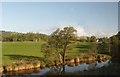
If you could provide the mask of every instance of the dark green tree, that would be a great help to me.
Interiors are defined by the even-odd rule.
[[[102,37],[104,38],[99,38],[99,41],[98,42],[106,43],[109,42],[109,38],[107,37]]]
[[[96,42],[96,37],[95,36],[91,36],[90,38],[90,42]]]
[[[56,57],[59,57],[59,61],[62,61],[63,65],[65,62],[65,57],[68,46],[71,42],[73,40],[76,38],[76,34],[77,30],[76,30],[72,27],[64,27],[64,29],[58,29],[50,35],[50,38],[48,40],[47,45],[45,45],[45,48],[47,52],[46,51],[46,55],[48,51],[49,52],[52,53],[50,52],[55,51],[53,53],[58,56]]]
[[[112,59],[113,62],[117,62],[117,64],[120,60],[120,54],[119,56],[120,52],[120,32],[116,33],[118,34],[112,36],[111,38],[110,36],[110,41],[111,47],[110,47]]]

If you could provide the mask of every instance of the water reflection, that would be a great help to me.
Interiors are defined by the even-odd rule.
[[[28,75],[34,73],[32,72],[37,73],[39,73],[40,69],[41,68],[38,68],[34,69],[26,70],[22,70],[11,72],[7,72],[4,74],[9,75]]]
[[[69,72],[74,73],[74,72],[87,70],[88,65],[86,63],[82,63],[84,64],[81,64],[77,66],[72,67],[67,65],[66,66],[66,70],[64,71]]]
[[[53,68],[51,69],[50,70],[49,74],[54,74],[52,73],[56,74],[57,72],[57,70],[62,70],[61,72],[59,71],[58,74],[61,74],[59,73],[63,74],[67,74],[79,72],[93,69],[96,70],[94,69],[100,68],[104,66],[107,66],[109,64],[109,60],[107,60],[107,61],[99,63],[100,62],[96,62],[89,64],[84,63],[77,65],[79,66],[74,66],[77,64],[74,63],[70,65],[64,65],[64,67],[59,68],[59,69],[55,67],[54,66],[54,70]],[[63,69],[61,69],[61,68],[62,68]],[[52,72],[53,71],[55,72]]]
[[[43,68],[45,69],[40,69],[38,73],[33,72],[31,75],[44,75],[50,71],[50,68]]]
[[[58,75],[62,74],[60,75],[74,73],[84,71],[93,69],[100,68],[104,66],[107,66],[109,64],[109,60],[107,60],[107,61],[99,63],[100,62],[96,62],[89,64],[84,63],[80,64],[75,64],[75,63],[70,65],[66,65],[56,66],[51,67],[42,69],[39,68],[35,69],[25,70],[14,72],[7,72],[4,74],[9,75]]]
[[[96,68],[100,68],[104,66],[108,66],[109,64],[109,60],[102,62],[97,62]]]

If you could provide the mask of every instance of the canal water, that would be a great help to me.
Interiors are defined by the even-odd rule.
[[[89,64],[84,63],[80,64],[76,64],[68,65],[60,66],[56,66],[48,67],[40,69],[41,68],[26,70],[24,70],[16,72],[5,72],[3,75],[3,77],[7,75],[21,76],[22,75],[44,75],[42,76],[47,75],[56,75],[63,74],[64,71],[64,74],[69,74],[67,75],[72,74],[79,73],[90,70],[93,71],[91,70],[95,70],[104,66],[108,66],[109,64],[109,60],[107,60],[103,62],[97,62],[99,61]]]

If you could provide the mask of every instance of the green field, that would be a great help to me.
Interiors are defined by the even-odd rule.
[[[3,64],[7,64],[11,62],[11,61],[10,57],[13,56],[29,56],[42,57],[43,56],[41,52],[41,45],[44,43],[42,42],[3,42],[2,45],[2,51],[3,59],[2,57],[3,63]]]
[[[3,59],[2,57],[3,62],[3,66],[4,65],[8,64],[14,61],[10,58],[17,57],[21,57],[19,56],[26,57],[30,57],[28,56],[33,57],[43,57],[43,55],[41,51],[41,45],[45,42],[3,42],[2,45],[2,53]],[[79,43],[81,42],[77,42],[73,44],[70,44],[66,55],[69,56],[73,55],[77,55],[81,53],[82,52],[88,52],[89,51],[91,46],[92,46],[93,43],[83,42]]]

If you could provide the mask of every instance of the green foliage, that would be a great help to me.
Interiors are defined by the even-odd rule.
[[[1,34],[2,38],[3,39],[0,38],[1,41],[15,41],[13,42],[18,41],[34,41],[38,42],[42,40],[47,41],[49,36],[45,34],[35,33],[30,32],[26,33],[10,32],[2,31],[1,32],[2,36]]]
[[[100,43],[98,47],[98,52],[102,54],[106,54],[110,55],[111,51],[110,50],[110,45],[111,47],[110,43],[110,39],[107,37],[102,37],[104,38],[99,38],[99,41],[97,42],[101,42]]]
[[[58,29],[50,35],[50,37],[47,43],[47,44],[42,47],[46,57],[47,56],[54,58],[52,57],[56,58],[55,55],[57,55],[57,57],[58,57],[61,62],[62,60],[64,64],[65,55],[67,48],[67,47],[70,43],[72,39],[73,41],[76,36],[76,32],[78,32],[72,27],[64,27],[64,29],[62,30]],[[53,60],[51,58],[48,59]],[[50,56],[51,55],[53,56]]]
[[[55,47],[53,47],[50,45],[45,43],[45,44],[42,45],[41,49],[44,54],[45,60],[47,64],[52,63],[54,61],[58,60],[58,57],[56,53]]]
[[[1,31],[2,38],[1,41],[12,41],[11,32],[9,32]]]
[[[110,55],[110,43],[109,42],[107,43],[108,42],[104,42],[98,45],[98,53],[102,54],[106,54]]]
[[[107,37],[102,37],[104,38],[99,38],[99,41],[98,42],[106,43],[109,42],[109,38]]]
[[[91,36],[90,38],[90,42],[96,42],[96,37],[95,36]]]
[[[117,34],[111,37],[110,38],[111,49],[112,61],[115,62],[119,62],[120,58],[120,54],[119,56],[120,52],[119,53],[120,49],[120,32],[117,33]]]
[[[94,42],[92,42],[90,46],[89,51],[92,53],[98,53],[98,44]]]

